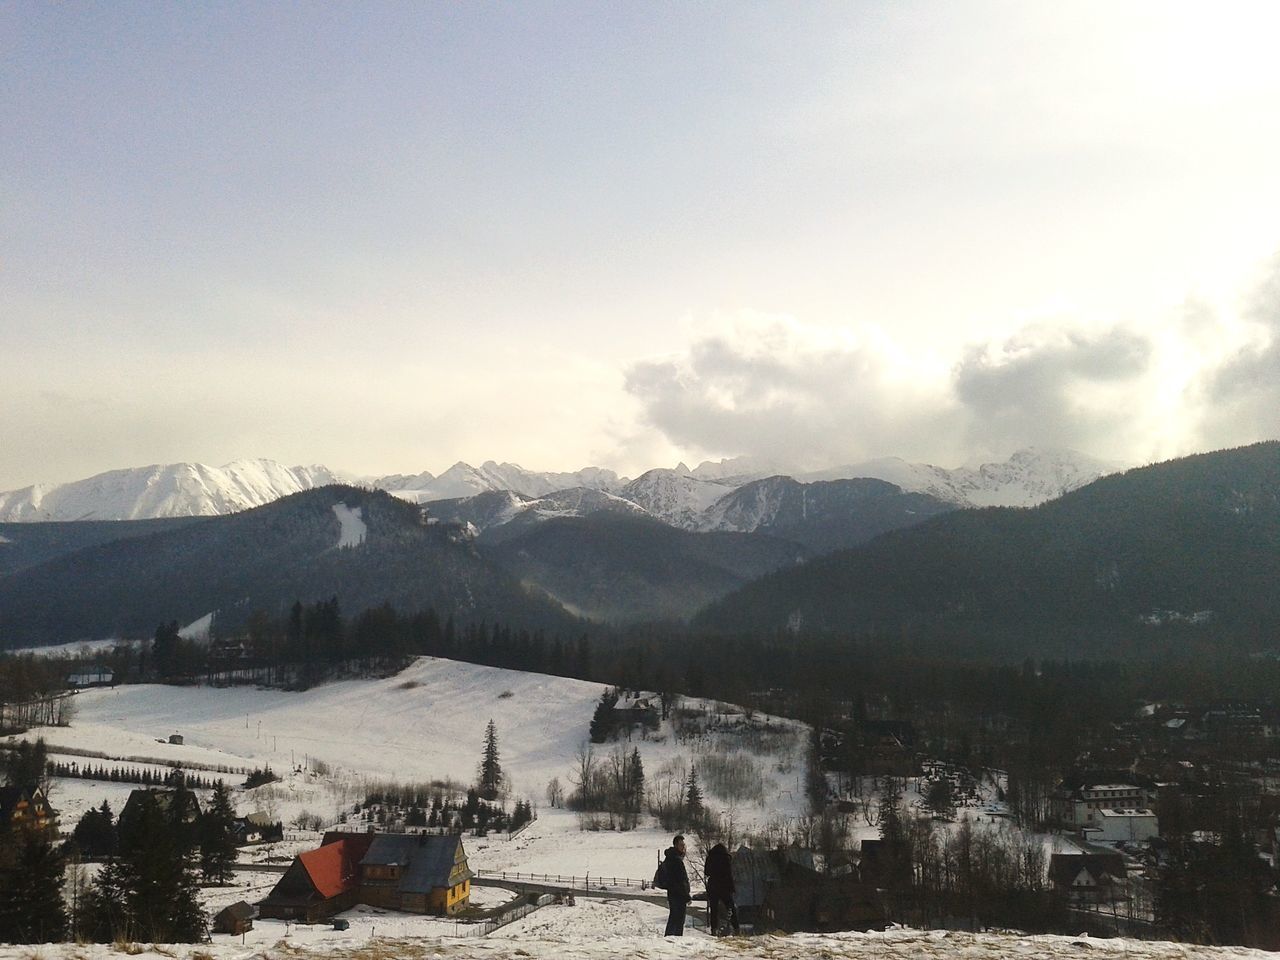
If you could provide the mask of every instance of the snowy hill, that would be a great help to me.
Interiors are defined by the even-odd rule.
[[[712,504],[735,488],[736,484],[715,480],[700,479],[685,470],[660,468],[648,471],[622,488],[619,495],[639,505],[652,516],[669,524],[686,529],[698,529],[701,524],[701,517]]]
[[[0,521],[43,521],[116,520],[225,514],[259,506],[300,491],[340,481],[336,474],[324,467],[286,467],[272,460],[251,458],[216,467],[195,463],[181,463],[111,471],[72,483],[48,486],[38,485],[0,494]]]
[[[484,540],[491,542],[511,538],[546,520],[562,517],[585,517],[600,511],[637,515],[647,515],[637,503],[601,490],[583,486],[555,491],[539,498],[531,498],[506,490],[489,491],[466,498],[432,501],[429,507],[430,515],[442,521],[472,524],[482,535],[492,531]]]
[[[491,460],[476,468],[460,461],[435,478],[426,472],[420,476],[424,481],[415,486],[402,477],[374,479],[372,485],[420,503],[437,500],[469,497],[488,491],[509,491],[531,498],[537,498],[556,491],[579,487],[600,490],[615,490],[624,483],[613,471],[590,467],[571,473],[543,473],[527,470],[513,463],[497,463]],[[385,485],[386,479],[395,482],[396,487]]]
[[[499,837],[490,844],[470,837],[465,840],[475,868],[645,878],[652,873],[653,850],[670,838],[650,824],[626,833],[582,833],[573,813],[545,806],[546,786],[555,777],[568,790],[603,684],[431,658],[421,658],[394,677],[333,682],[305,691],[142,685],[81,691],[70,727],[39,728],[52,753],[86,751],[114,758],[146,758],[154,764],[185,765],[188,769],[249,769],[268,766],[285,777],[282,782],[237,794],[241,810],[258,808],[289,824],[305,812],[332,826],[376,784],[474,783],[487,720],[495,721],[502,769],[512,798],[527,798],[540,809],[539,821],[516,846]],[[651,798],[681,789],[691,763],[702,771],[713,753],[759,773],[759,801],[732,801],[739,827],[802,815],[806,727],[793,721],[754,714],[692,698],[683,702],[680,737],[669,720],[647,736],[592,747],[601,764],[617,749],[639,749]],[[61,778],[52,790],[65,829],[111,785]],[[730,803],[717,797],[714,777],[703,777],[711,809],[725,810]],[[181,746],[164,742],[176,731],[184,736]],[[756,732],[737,741],[734,728]]]

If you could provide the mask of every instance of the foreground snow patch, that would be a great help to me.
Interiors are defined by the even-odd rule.
[[[631,958],[743,957],[764,960],[809,960],[816,957],[868,960],[982,960],[1078,958],[1092,956],[1100,960],[1166,960],[1248,958],[1264,959],[1274,956],[1263,951],[1229,947],[1203,947],[1130,940],[895,930],[883,933],[805,934],[716,939],[699,934],[676,938],[635,934],[627,928],[620,937],[596,925],[617,920],[616,911],[563,907],[563,913],[577,911],[584,921],[580,927],[549,935],[504,933],[516,927],[502,928],[489,937],[388,938],[329,931],[326,927],[296,927],[269,947],[241,946],[239,937],[215,936],[212,944],[142,947],[137,956],[175,958],[179,960],[248,960],[302,960],[313,957],[358,960],[423,960],[442,957],[463,960],[501,960],[520,957],[555,958],[559,960],[617,960]],[[114,945],[40,945],[38,955],[48,960],[117,960],[124,955]],[[34,954],[31,946],[0,947],[0,960],[26,960]],[[531,915],[530,921],[549,908]]]

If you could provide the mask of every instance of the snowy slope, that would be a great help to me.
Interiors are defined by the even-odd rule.
[[[583,487],[576,487],[557,491],[538,498],[528,498],[510,491],[489,491],[470,497],[430,502],[429,507],[430,515],[444,521],[471,523],[480,533],[501,527],[501,539],[511,538],[545,520],[561,517],[584,517],[600,511],[628,514],[645,515],[643,508],[629,500],[604,491]]]
[[[687,469],[665,469],[659,468],[647,472],[622,488],[619,495],[637,504],[654,517],[674,526],[693,530],[700,529],[704,512],[723,496],[735,489],[735,483],[701,479],[692,475]]]
[[[31,521],[112,520],[224,514],[262,505],[293,493],[340,481],[334,473],[323,467],[287,467],[269,459],[236,460],[219,468],[191,462],[111,471],[76,482],[50,486],[38,485],[0,494],[0,521]]]
[[[39,729],[52,749],[67,747],[100,751],[114,756],[155,757],[157,761],[251,767],[268,764],[281,772],[320,759],[334,771],[334,779],[355,786],[367,778],[411,782],[451,779],[465,784],[474,781],[486,723],[492,717],[499,736],[501,762],[514,796],[524,796],[541,804],[547,782],[556,777],[566,784],[604,686],[597,683],[422,657],[398,675],[382,679],[335,682],[301,692],[256,689],[138,685],[80,691],[71,727]],[[663,764],[711,748],[712,743],[677,743],[668,729],[655,738],[625,744],[640,748],[651,787],[658,782]],[[798,766],[780,774],[770,765],[769,816],[801,813],[803,772]],[[772,728],[796,737],[790,749],[803,754],[804,727],[775,717]],[[349,797],[335,794],[310,811],[333,818]],[[176,731],[185,737],[182,746],[157,743]],[[281,796],[286,820],[300,811]],[[595,748],[602,757],[614,749],[607,744]]]
[[[601,490],[614,490],[623,483],[613,471],[590,467],[571,473],[543,473],[527,470],[513,463],[497,463],[491,460],[477,467],[459,461],[436,478],[424,473],[425,482],[413,487],[401,477],[396,477],[397,487],[384,486],[381,479],[373,480],[373,485],[417,502],[468,497],[488,491],[504,490],[535,498],[563,489],[579,487]]]

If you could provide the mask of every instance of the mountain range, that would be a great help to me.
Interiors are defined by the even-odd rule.
[[[925,494],[955,506],[1030,506],[1067,492],[1120,467],[1076,452],[1032,449],[1016,452],[1008,461],[952,470],[890,458],[813,473],[788,471],[776,465],[747,459],[706,462],[697,467],[655,468],[632,480],[593,466],[571,473],[538,473],[512,464],[487,461],[478,468],[459,462],[438,476],[426,473],[361,478],[320,466],[290,467],[265,459],[238,460],[218,468],[190,462],[111,471],[71,483],[32,486],[0,493],[0,522],[115,520],[221,515],[259,506],[300,491],[335,483],[346,483],[390,491],[400,498],[421,504],[506,490],[529,501],[576,489],[612,494],[639,506],[651,516],[687,530],[725,529],[725,511],[713,511],[718,500],[746,485],[772,476],[788,476],[800,483],[849,479],[878,479],[895,485],[905,492]],[[596,502],[586,498],[576,515],[596,508]]]
[[[1274,646],[1280,623],[1280,442],[1190,457],[1107,476],[1032,508],[970,507],[873,478],[802,481],[776,476],[741,482],[697,478],[692,471],[650,471],[613,493],[582,485],[537,496],[499,490],[421,505],[367,486],[331,485],[305,490],[254,508],[220,516],[101,522],[0,524],[0,641],[6,646],[151,633],[157,623],[215,615],[215,631],[235,630],[257,609],[277,616],[297,599],[306,603],[337,596],[348,614],[387,602],[406,612],[431,606],[441,616],[539,626],[569,635],[593,621],[613,624],[689,620],[697,631],[733,635],[835,634],[927,649],[1011,656],[1146,655],[1208,644],[1256,650]],[[699,529],[684,529],[652,515],[710,500],[697,484],[724,486],[727,492],[683,521]],[[1020,490],[1035,489],[1025,465],[1015,472]]]

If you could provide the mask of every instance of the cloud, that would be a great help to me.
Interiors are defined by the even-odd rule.
[[[695,338],[683,355],[635,363],[626,373],[626,390],[641,402],[647,424],[658,429],[676,446],[708,456],[747,454],[797,465],[819,467],[841,458],[861,458],[886,449],[900,451],[919,447],[919,436],[950,433],[948,403],[938,374],[944,372],[927,358],[906,358],[883,332],[869,326],[855,331],[806,326],[791,318],[750,314],[715,324],[718,328]]]
[[[975,449],[1001,453],[1027,445],[1081,448],[1090,452],[1101,445],[1112,448],[1117,434],[1126,434],[1135,427],[1134,404],[1139,403],[1154,362],[1155,346],[1150,338],[1135,331],[1118,328],[1095,331],[1031,327],[1002,342],[970,348],[954,370],[953,391],[966,412],[968,440]]]
[[[1280,254],[1270,261],[1246,302],[1244,313],[1247,324],[1247,341],[1205,377],[1204,392],[1207,399],[1207,407],[1204,430],[1224,445],[1241,444],[1264,438],[1280,438]]]
[[[969,344],[951,359],[905,348],[879,327],[825,328],[806,325],[790,317],[748,315],[695,328],[678,354],[633,364],[626,373],[626,389],[640,404],[645,425],[659,431],[672,446],[695,456],[747,456],[767,458],[795,468],[817,468],[891,454],[945,464],[1006,455],[1025,446],[1071,447],[1097,456],[1137,463],[1280,436],[1280,255],[1237,312],[1224,312],[1196,299],[1146,322],[1091,324],[1076,320],[1028,325],[1009,336]]]

